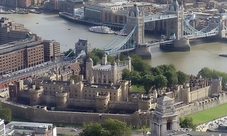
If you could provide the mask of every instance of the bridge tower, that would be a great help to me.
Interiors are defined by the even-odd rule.
[[[180,40],[182,38],[183,34],[183,13],[184,11],[183,4],[179,5],[178,1],[177,0],[173,0],[171,4],[168,5],[167,15],[168,14],[176,14],[177,16],[177,18],[175,18],[167,20],[166,25],[166,29],[167,31],[166,36],[169,38],[174,35],[177,40]]]
[[[134,5],[129,12],[128,16],[127,17],[127,25],[125,29],[126,29],[126,33],[129,34],[137,24],[137,27],[134,32],[132,36],[129,40],[129,45],[135,44],[134,45],[136,46],[141,44],[144,43],[144,12],[141,10],[140,12],[139,8],[138,8],[136,3],[134,3]]]

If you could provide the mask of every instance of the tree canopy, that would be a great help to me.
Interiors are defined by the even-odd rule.
[[[75,56],[75,54],[73,50],[74,49],[70,49],[64,53],[65,56],[70,55],[67,57],[71,57]]]
[[[199,72],[199,76],[200,75],[204,78],[208,78],[215,79],[222,78],[222,85],[224,88],[227,82],[227,73],[218,71],[216,70],[209,69],[208,67],[204,67],[206,68],[202,68]]]
[[[5,122],[10,122],[12,117],[12,113],[11,109],[7,108],[2,108],[1,103],[0,105],[0,117],[2,120],[3,118]]]
[[[130,136],[131,134],[131,127],[128,127],[126,123],[115,119],[106,119],[102,127],[100,124],[96,123],[91,123],[87,125],[84,125],[83,131],[78,135],[82,136]]]
[[[185,118],[180,118],[180,126],[183,128],[190,128],[194,130],[196,129],[196,124],[193,123],[193,119],[190,117],[183,117]]]
[[[144,61],[139,56],[135,55],[131,55],[132,61],[132,67],[133,67],[131,72],[128,70],[123,70],[122,75],[122,79],[129,80],[131,80],[131,84],[134,85],[141,86],[141,85],[145,87],[146,93],[149,93],[149,90],[152,88],[161,89],[165,87],[171,87],[177,84],[183,84],[189,81],[189,76],[186,74],[180,71],[177,71],[174,65],[172,64],[167,65],[169,64],[160,65],[156,67],[152,67]]]

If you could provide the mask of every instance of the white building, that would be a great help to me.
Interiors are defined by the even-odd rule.
[[[57,136],[57,132],[56,127],[52,126],[54,125],[49,123],[44,123],[28,122],[22,122],[12,121],[6,125],[5,130],[5,135],[8,136],[24,136],[25,133],[26,135],[27,136],[41,135],[50,136]],[[2,136],[1,133],[0,136]]]
[[[129,57],[126,58],[125,63],[118,63],[118,64],[114,62],[112,64],[108,62],[107,61],[107,55],[105,54],[102,59],[102,63],[97,65],[93,66],[93,60],[90,58],[87,59],[86,64],[86,80],[91,83],[107,84],[111,84],[111,83],[115,84],[121,81],[122,79],[122,70],[125,69],[129,69],[127,70],[131,71],[131,58]]]
[[[5,127],[4,120],[2,119],[0,119],[0,136],[3,136],[5,133]]]

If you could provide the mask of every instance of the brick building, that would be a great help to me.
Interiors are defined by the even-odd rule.
[[[30,31],[23,26],[25,25],[19,24],[15,22],[11,19],[4,17],[3,16],[0,20],[0,45],[3,44],[5,44],[9,42],[16,41],[27,38],[29,38],[32,34],[33,33],[29,32]]]
[[[13,72],[24,68],[33,66],[44,62],[44,48],[42,43],[38,41],[35,40],[35,37],[31,37],[20,41],[12,42],[5,44],[0,45],[0,75],[2,75],[8,72]]]

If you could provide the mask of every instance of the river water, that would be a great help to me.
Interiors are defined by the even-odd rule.
[[[18,23],[24,24],[26,28],[30,29],[33,32],[45,39],[51,40],[55,40],[61,43],[61,51],[65,51],[71,48],[74,48],[75,43],[80,39],[87,39],[89,44],[94,48],[100,48],[106,45],[112,41],[117,35],[109,35],[93,33],[88,31],[89,26],[82,25],[73,23],[65,20],[61,18],[57,15],[37,14],[28,14],[24,15],[20,14],[8,14],[6,15],[0,15],[0,17],[7,17],[11,18]],[[227,43],[221,42],[203,42],[199,41],[192,43],[191,51],[187,52],[162,52],[157,45],[151,48],[152,56],[152,60],[144,60],[152,66],[155,66],[163,64],[174,64],[177,69],[182,71],[188,74],[197,74],[199,70],[204,67],[208,67],[212,69],[215,69],[220,71],[227,72],[227,58],[218,56],[219,53],[227,53]],[[145,34],[145,41],[150,41],[161,36],[155,36],[152,34]],[[120,41],[124,39],[123,35],[116,43],[120,43]]]

